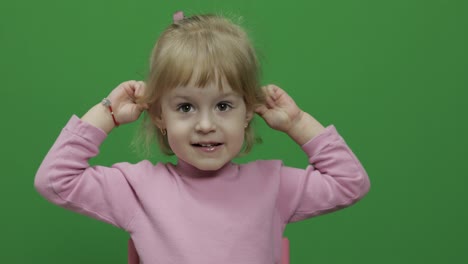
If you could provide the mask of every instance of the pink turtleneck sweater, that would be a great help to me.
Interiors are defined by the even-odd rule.
[[[281,239],[286,224],[302,220],[348,206],[359,200],[368,192],[370,184],[365,170],[332,124],[323,132],[302,146],[310,165],[303,169],[287,167],[277,160],[261,160],[241,165],[230,163],[215,172],[203,172],[181,161],[176,165],[159,163],[155,165],[146,160],[136,164],[118,163],[110,167],[88,165],[88,160],[98,154],[100,145],[107,136],[104,132],[73,116],[63,130],[40,166],[35,179],[35,187],[45,198],[55,204],[117,226],[129,232],[134,242],[142,263],[155,264],[265,264],[280,263]]]

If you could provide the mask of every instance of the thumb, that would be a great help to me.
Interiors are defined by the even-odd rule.
[[[144,97],[146,93],[146,86],[145,82],[141,81],[138,81],[136,85],[135,92],[135,102],[139,111],[142,112],[145,110],[149,109],[149,104],[147,103],[143,103],[146,101]]]
[[[145,103],[146,104],[137,104],[137,109],[141,112],[142,112],[149,109],[149,104]]]
[[[266,114],[269,110],[266,105],[262,105],[264,104],[257,106],[254,111],[263,118],[264,118]]]
[[[140,98],[145,95],[146,90],[146,86],[145,82],[141,81],[138,81],[136,85],[135,93],[135,97],[138,98]]]

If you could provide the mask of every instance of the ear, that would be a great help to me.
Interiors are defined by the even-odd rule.
[[[249,123],[252,119],[254,115],[254,114],[253,110],[247,110],[246,115],[246,124],[250,124]]]
[[[158,114],[160,115],[152,115],[151,117],[152,123],[158,127],[160,129],[164,129],[166,128],[164,118],[163,120],[162,114]]]

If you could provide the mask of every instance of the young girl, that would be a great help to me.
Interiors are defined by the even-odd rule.
[[[277,86],[269,85],[259,88],[257,59],[245,32],[238,26],[219,16],[205,15],[184,18],[177,12],[174,22],[162,33],[153,50],[148,82],[127,81],[117,87],[100,103],[91,108],[81,119],[72,116],[38,170],[35,180],[36,189],[51,202],[72,210],[112,224],[129,232],[134,242],[142,263],[189,263],[270,264],[279,262],[282,235],[286,224],[306,219],[351,205],[365,195],[369,188],[368,176],[360,163],[332,124],[325,128],[310,115],[302,111],[288,94]],[[109,167],[89,165],[88,160],[98,154],[100,145],[114,127],[136,121],[142,112],[146,113],[145,123],[149,137],[157,137],[163,152],[177,155],[177,164],[142,161],[136,164],[119,163]],[[302,149],[311,164],[304,169],[287,167],[277,160],[262,160],[244,164],[235,164],[230,161],[240,153],[249,151],[255,141],[250,123],[255,113],[261,116],[269,126],[290,136]]]

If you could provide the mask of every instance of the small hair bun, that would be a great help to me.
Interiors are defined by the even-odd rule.
[[[175,23],[185,18],[184,17],[183,11],[178,11],[174,13],[173,16],[173,22]]]

